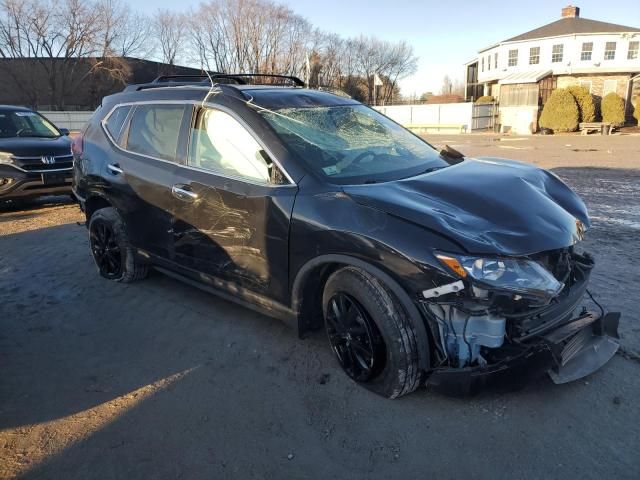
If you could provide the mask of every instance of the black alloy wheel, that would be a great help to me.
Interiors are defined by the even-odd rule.
[[[330,298],[326,316],[325,328],[331,345],[341,366],[348,376],[359,382],[365,382],[376,376],[384,368],[386,355],[386,351],[384,342],[377,327],[363,307],[351,296],[343,292],[338,292]]]
[[[106,278],[113,279],[117,278],[122,275],[123,257],[122,251],[117,241],[116,235],[111,225],[103,221],[97,221],[91,223],[90,236],[90,241],[92,254],[102,276]]]

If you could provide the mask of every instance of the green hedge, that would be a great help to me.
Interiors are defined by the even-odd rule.
[[[574,131],[578,128],[579,116],[579,111],[578,106],[574,97],[568,90],[560,88],[553,91],[546,103],[541,114],[539,123],[541,127],[550,129],[556,132],[563,132]]]
[[[586,88],[576,85],[570,86],[567,89],[573,96],[578,106],[579,112],[579,122],[594,122],[596,117],[596,109],[593,97]]]
[[[487,104],[495,102],[494,101],[494,97],[485,95],[480,97],[474,102],[477,104]]]
[[[611,92],[603,98],[601,106],[602,116],[603,122],[611,123],[614,126],[622,126],[625,122],[625,108],[624,101],[618,94]]]

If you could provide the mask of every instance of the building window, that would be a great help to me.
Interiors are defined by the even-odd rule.
[[[563,58],[563,44],[556,44],[558,45],[553,45],[552,50],[552,63],[557,63],[562,62]]]
[[[530,50],[529,64],[531,65],[535,65],[539,64],[540,60],[540,47],[531,47]]]
[[[538,106],[544,106],[551,94],[557,87],[557,77],[552,76],[548,76],[539,82],[539,89]]]
[[[603,98],[605,96],[609,93],[617,93],[617,80],[605,80],[603,83],[603,90],[602,94]]]
[[[481,60],[481,71],[484,72],[485,68],[485,63],[484,56]]]
[[[494,68],[497,69],[498,67],[498,55],[497,51],[494,55]]]
[[[517,66],[518,62],[518,50],[516,49],[512,49],[514,50],[509,50],[508,67]]]
[[[581,61],[589,61],[592,59],[593,43],[594,42],[586,42],[582,44],[581,59]]]
[[[539,93],[538,88],[538,84],[534,83],[530,83],[526,84],[512,84],[502,85],[500,88],[500,106],[533,106],[538,105],[538,97]]]
[[[487,58],[487,69],[490,70],[491,70],[491,59],[490,54]]]
[[[590,93],[591,93],[592,85],[592,81],[588,80],[580,80],[579,84],[580,86],[580,87],[584,88]]]
[[[604,60],[614,60],[615,58],[616,46],[616,42],[606,42],[605,50],[604,55]]]
[[[627,59],[632,60],[638,59],[638,55],[640,47],[640,41],[630,41],[629,44]]]

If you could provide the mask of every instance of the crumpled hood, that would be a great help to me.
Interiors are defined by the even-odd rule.
[[[416,177],[387,183],[351,186],[345,186],[343,190],[359,203],[379,209],[437,232],[458,243],[469,253],[488,254],[523,255],[570,246],[577,242],[590,225],[585,204],[572,190],[550,172],[527,164],[494,158],[467,159],[459,164]]]

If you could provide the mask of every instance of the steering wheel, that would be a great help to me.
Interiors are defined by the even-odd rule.
[[[374,159],[380,155],[370,151],[366,151],[357,155],[349,164],[353,164],[357,165],[361,163],[363,159],[367,158],[368,157],[373,157],[373,160]]]
[[[21,133],[25,131],[25,128],[20,128],[22,129],[17,130],[16,135],[16,137],[19,137]]]
[[[350,168],[354,168],[359,169],[360,165],[365,158],[373,157],[373,159],[384,156],[371,151],[366,151],[359,154],[351,160],[347,161],[346,159],[341,161],[342,165],[342,171]]]

